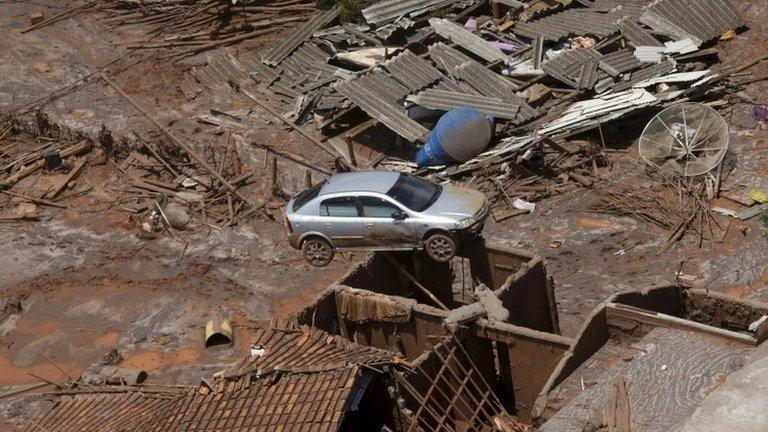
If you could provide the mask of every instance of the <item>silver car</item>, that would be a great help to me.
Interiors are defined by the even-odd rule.
[[[490,209],[486,196],[478,191],[446,185],[437,185],[419,178],[394,172],[373,171],[338,174],[323,182],[294,196],[286,206],[286,218],[290,246],[301,250],[309,263],[315,266],[326,266],[333,258],[334,250],[345,249],[390,250],[409,250],[424,249],[432,259],[441,262],[448,261],[455,256],[459,244],[465,237],[476,235],[481,231]]]

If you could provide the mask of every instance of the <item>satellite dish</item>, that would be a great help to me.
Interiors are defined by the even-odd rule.
[[[668,108],[656,115],[646,126],[640,138],[639,147],[640,156],[650,165],[673,174],[687,176],[696,176],[709,172],[719,164],[725,155],[729,142],[729,133],[727,125],[721,115],[709,106],[698,103],[682,103]]]

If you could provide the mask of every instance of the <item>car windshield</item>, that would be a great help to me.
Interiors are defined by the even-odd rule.
[[[386,194],[399,202],[411,210],[420,212],[425,210],[431,206],[438,198],[442,190],[441,186],[429,182],[419,178],[401,174],[398,179],[392,187]]]
[[[321,182],[314,186],[301,192],[295,197],[292,208],[294,212],[297,211],[307,203],[316,197],[321,189],[325,182]]]

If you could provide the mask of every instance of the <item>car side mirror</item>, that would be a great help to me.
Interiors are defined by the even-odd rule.
[[[407,214],[401,210],[399,210],[392,213],[391,217],[396,220],[403,220],[407,218]]]

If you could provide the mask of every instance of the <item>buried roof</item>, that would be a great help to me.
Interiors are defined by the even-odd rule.
[[[257,329],[256,344],[263,348],[263,354],[247,358],[231,369],[224,380],[214,385],[215,391],[207,388],[135,386],[101,387],[61,391],[53,407],[29,424],[26,431],[74,432],[139,430],[144,431],[266,431],[337,431],[344,418],[345,413],[359,402],[374,372],[370,368],[363,370],[366,365],[381,364],[396,364],[400,361],[392,353],[371,347],[363,347],[315,329]]]

